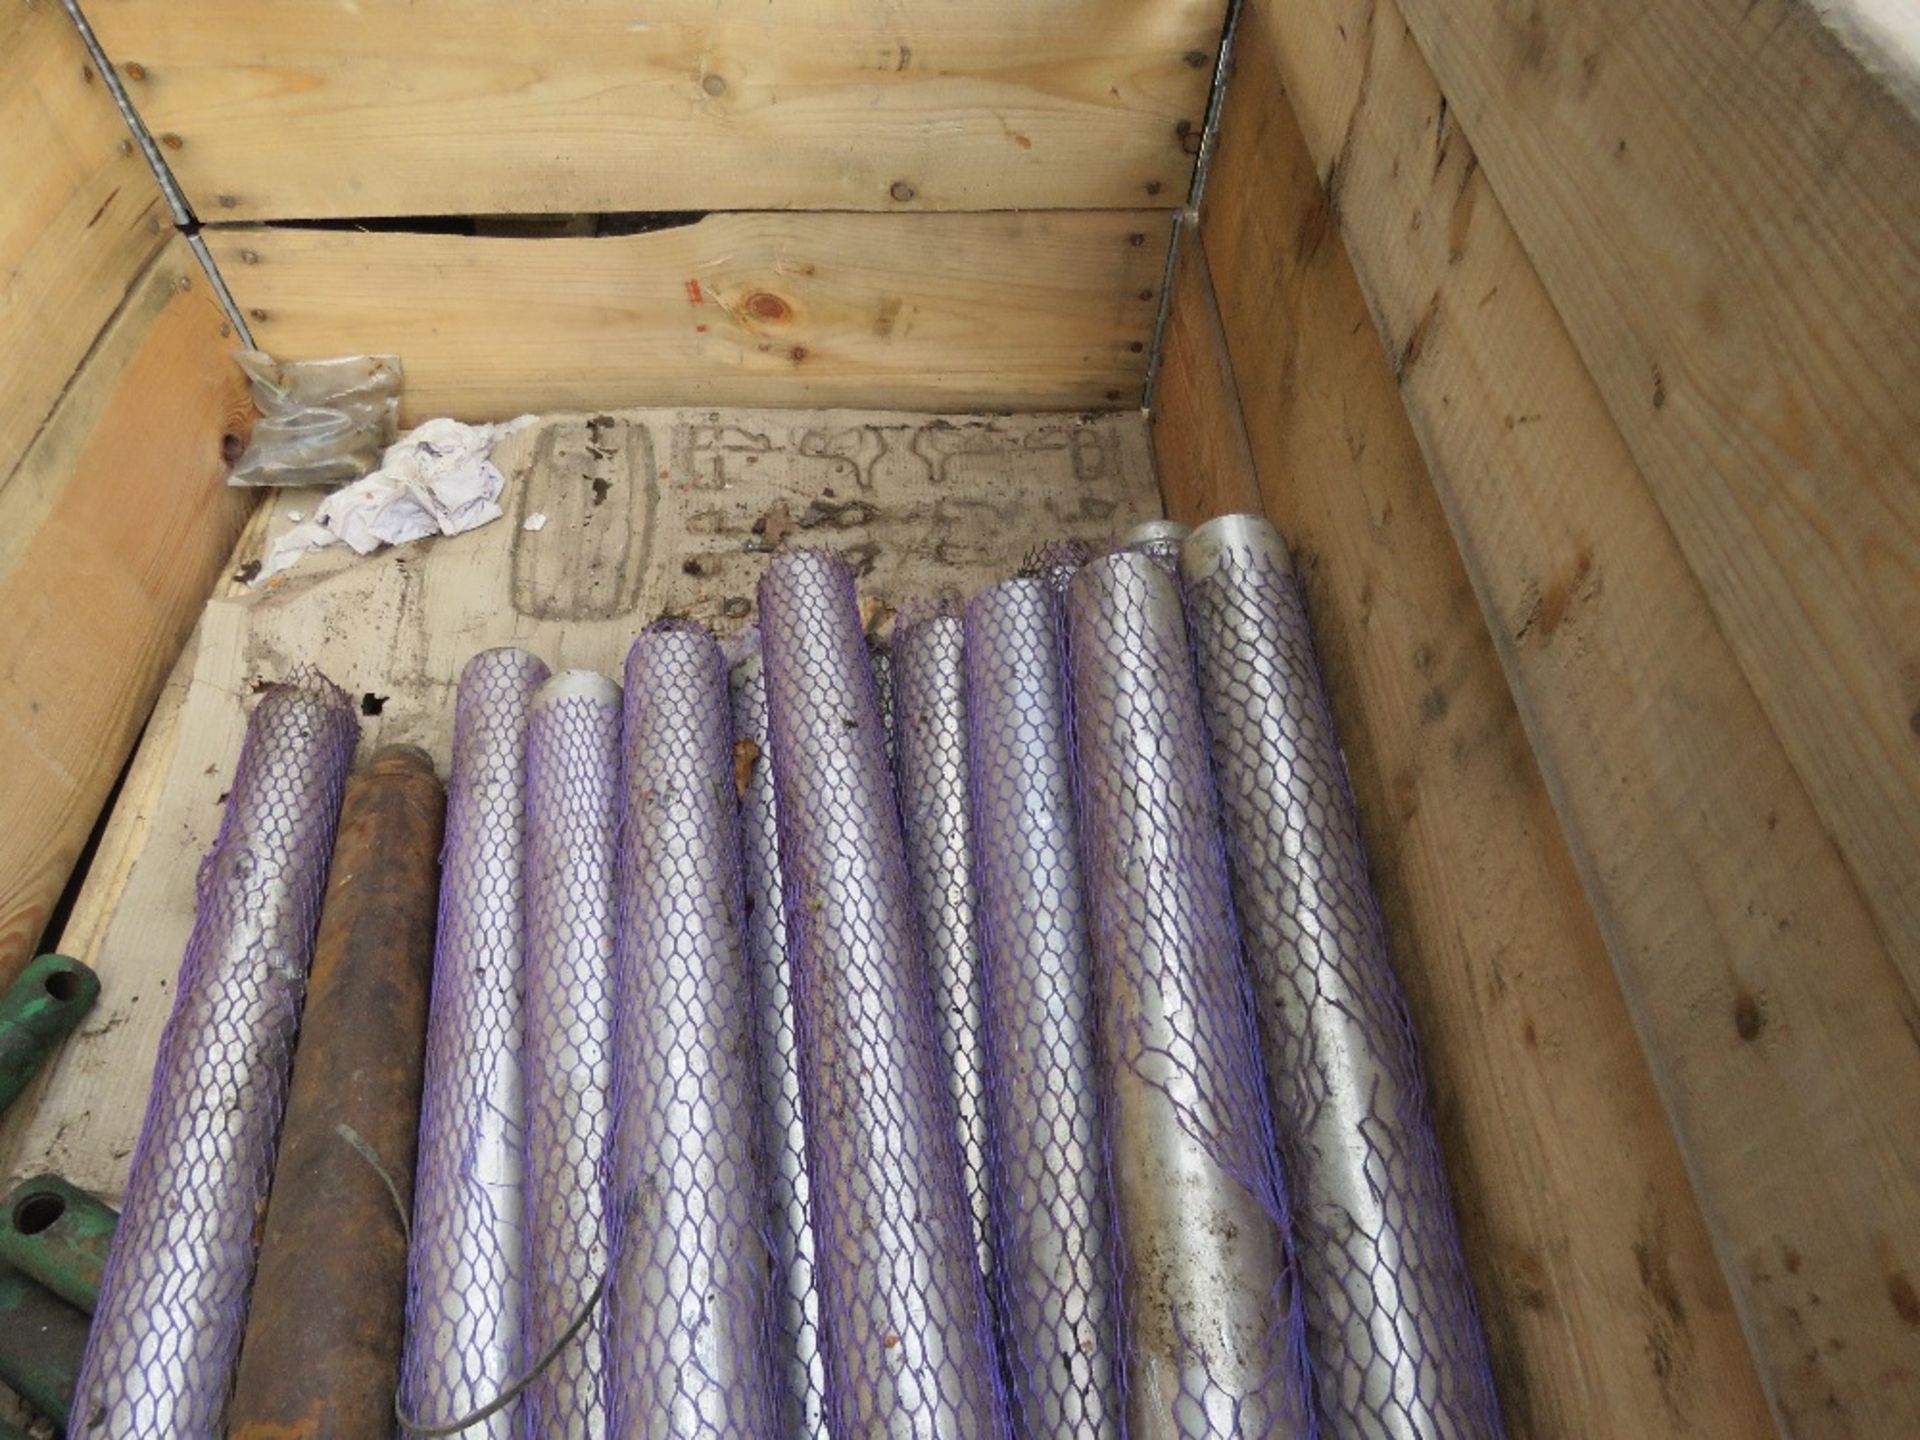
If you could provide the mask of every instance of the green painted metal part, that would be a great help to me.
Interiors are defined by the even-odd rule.
[[[68,957],[49,954],[34,959],[0,998],[0,1113],[23,1091],[49,1055],[74,1030],[97,999],[100,982],[88,966]]]
[[[97,1304],[100,1284],[118,1215],[103,1202],[54,1175],[44,1175],[22,1182],[0,1205],[0,1263],[8,1264],[90,1316]]]
[[[8,1266],[0,1265],[0,1380],[15,1391],[32,1408],[65,1427],[87,1340],[88,1320],[85,1315]]]

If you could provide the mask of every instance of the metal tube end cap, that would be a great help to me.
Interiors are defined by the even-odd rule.
[[[1284,574],[1292,574],[1292,559],[1285,542],[1275,527],[1263,516],[1251,514],[1229,514],[1212,519],[1195,528],[1182,544],[1179,559],[1181,580],[1189,586],[1211,577],[1230,555],[1257,558]]]

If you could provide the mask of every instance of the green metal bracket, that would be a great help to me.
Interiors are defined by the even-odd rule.
[[[30,1082],[49,1055],[75,1029],[99,996],[99,981],[89,967],[69,957],[48,954],[33,960],[0,998],[0,1113],[5,1111]]]
[[[0,1205],[0,1263],[10,1265],[88,1315],[96,1308],[102,1277],[118,1217],[113,1208],[55,1175],[44,1175],[22,1182]]]
[[[11,1268],[0,1264],[0,1378],[34,1409],[64,1427],[68,1420],[73,1394],[85,1349],[89,1326],[87,1317]]]

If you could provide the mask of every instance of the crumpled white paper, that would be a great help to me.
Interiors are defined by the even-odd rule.
[[[316,508],[312,518],[293,526],[274,541],[253,583],[257,586],[292,567],[308,552],[343,543],[362,554],[436,534],[455,535],[500,518],[504,477],[489,457],[496,442],[536,422],[537,416],[525,415],[503,423],[472,425],[444,418],[427,421],[387,447],[378,469],[328,495]]]

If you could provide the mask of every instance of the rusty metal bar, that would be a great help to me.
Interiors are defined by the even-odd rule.
[[[344,801],[237,1381],[230,1412],[230,1436],[258,1440],[383,1434],[391,1431],[405,1301],[406,1247],[432,952],[444,794],[429,755],[408,745],[380,750],[349,782]]]

